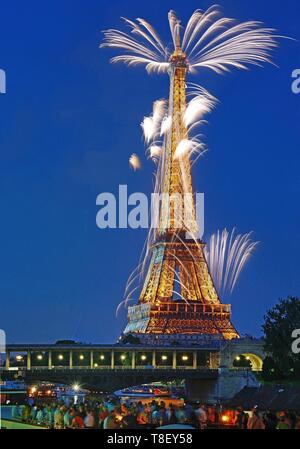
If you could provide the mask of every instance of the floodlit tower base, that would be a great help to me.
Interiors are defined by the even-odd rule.
[[[221,303],[213,284],[203,252],[203,243],[194,241],[170,242],[164,241],[154,245],[152,249],[152,257],[143,289],[141,293],[139,304],[128,309],[128,323],[123,334],[135,333],[168,334],[218,335],[226,339],[239,338],[238,334],[231,322],[231,305]],[[181,289],[178,293],[183,299],[174,299],[174,290],[177,281]]]

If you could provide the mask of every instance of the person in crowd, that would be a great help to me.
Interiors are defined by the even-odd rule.
[[[74,418],[73,416],[71,427],[74,428],[79,429],[83,429],[84,427],[84,421],[82,417],[80,412],[75,412],[74,410]]]
[[[296,430],[300,430],[300,413],[297,413],[296,415],[295,428]]]
[[[184,424],[186,421],[186,415],[185,411],[184,406],[179,406],[179,407],[175,409],[175,413],[177,421],[180,424]]]
[[[112,429],[119,429],[121,424],[121,419],[122,417],[118,412],[117,408],[115,408],[111,410],[110,414],[108,414],[104,420],[103,425],[103,429],[107,429],[105,430]]]
[[[68,408],[66,406],[64,411],[63,418],[63,424],[66,429],[71,427],[72,420],[71,417],[71,410]]]
[[[159,413],[159,420],[160,426],[163,426],[168,424],[168,420],[167,411],[165,405],[166,404],[162,401],[161,401]]]
[[[204,405],[200,405],[199,408],[197,408],[195,412],[197,424],[199,429],[205,429],[207,426],[207,414]]]
[[[265,429],[265,425],[264,422],[260,416],[259,412],[257,408],[254,408],[252,412],[252,416],[248,419],[247,428],[249,430],[260,430]]]
[[[54,428],[57,429],[62,429],[63,427],[63,413],[62,413],[60,405],[58,405],[55,410],[54,415]]]
[[[44,417],[43,407],[41,406],[37,408],[36,419],[37,424],[42,424],[44,423],[44,419],[45,415]]]
[[[268,410],[264,415],[264,416],[263,420],[265,425],[265,429],[269,430],[276,429],[277,425],[277,419],[275,414]]]
[[[176,416],[174,407],[172,405],[172,408],[167,409],[169,410],[168,417],[168,423],[170,424],[174,424],[178,423],[177,417]]]
[[[54,424],[54,415],[53,406],[50,404],[44,406],[43,411],[45,424],[50,428],[53,428]]]
[[[37,410],[38,412],[37,406],[33,405],[31,409],[30,416],[30,421],[33,422],[36,420]]]
[[[289,429],[291,428],[291,424],[289,419],[286,413],[282,411],[278,413],[278,423],[276,428],[279,429]]]
[[[99,427],[102,428],[103,428],[103,424],[105,419],[109,414],[108,409],[103,405],[105,404],[101,404],[99,408]]]
[[[152,410],[153,410],[151,414],[151,423],[152,423],[154,427],[156,427],[160,425],[160,416],[161,416],[159,407],[156,403],[153,407],[152,405]]]
[[[17,403],[12,406],[11,415],[12,419],[19,420],[21,417],[21,412],[20,407],[18,403]]]
[[[192,405],[188,403],[187,402],[184,406],[185,413],[186,417],[186,422],[189,424],[193,424],[197,425],[197,418],[195,412],[195,411]]]
[[[133,408],[128,408],[127,412],[123,419],[122,424],[122,428],[126,429],[134,429],[138,427],[136,417]]]
[[[244,413],[243,428],[243,429],[247,429],[249,418],[249,414],[245,412]]]
[[[29,405],[30,404],[26,404],[22,409],[21,417],[22,421],[27,422],[28,422],[30,417],[31,409]]]
[[[243,429],[244,427],[244,420],[245,414],[242,407],[240,406],[238,406],[235,415],[235,426],[239,429]]]
[[[145,411],[144,407],[138,407],[137,412],[137,416],[136,421],[138,425],[138,426],[145,427],[148,423],[148,417],[146,412]]]
[[[295,427],[296,422],[297,418],[295,413],[291,411],[287,412],[287,417],[289,421],[290,427],[292,429],[296,428]]]
[[[90,410],[88,410],[86,415],[84,419],[84,424],[85,428],[86,428],[90,429],[95,427],[95,420],[93,412]]]

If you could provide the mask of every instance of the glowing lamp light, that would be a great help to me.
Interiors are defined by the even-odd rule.
[[[95,362],[94,367],[97,368],[98,366],[97,362],[96,364]]]
[[[147,355],[142,355],[141,358],[141,360],[145,361],[147,357],[145,356]]]
[[[182,358],[183,361],[187,361],[188,360],[188,356],[187,355],[183,355]]]
[[[250,360],[250,357],[248,356],[246,356],[246,360]]]
[[[32,387],[30,391],[32,392],[30,393],[35,393],[37,390],[38,389],[34,386],[35,387]]]
[[[222,422],[227,423],[229,421],[229,417],[226,415],[222,415],[221,420]]]
[[[58,357],[59,360],[63,360],[64,357],[61,353]]]
[[[82,355],[80,355],[79,358],[80,360],[84,360],[84,356]]]
[[[22,361],[23,360],[23,356],[21,355],[17,355],[16,358],[17,361]]]
[[[47,392],[47,395],[51,395],[51,390],[47,390],[46,394]]]
[[[125,360],[126,359],[126,355],[122,354],[120,358],[122,359],[120,360]]]
[[[76,392],[78,392],[80,389],[80,387],[78,383],[74,383],[76,384],[73,384],[72,389]]]
[[[39,354],[37,357],[38,360],[42,360],[43,358],[43,356]]]
[[[164,355],[160,358],[164,361],[167,360],[167,356],[165,355]]]
[[[105,358],[105,356],[104,355],[100,355],[100,360],[104,360]]]
[[[240,361],[240,356],[237,356],[236,359],[238,361]]]

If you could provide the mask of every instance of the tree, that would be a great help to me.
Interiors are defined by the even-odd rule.
[[[299,354],[292,353],[292,341],[293,343],[292,332],[296,329],[300,329],[300,298],[289,296],[288,298],[279,300],[279,303],[269,310],[264,317],[264,323],[262,327],[265,337],[265,344],[264,349],[269,356],[268,361],[264,367],[264,372],[268,378],[271,374],[266,371],[272,369],[272,377],[278,379],[282,379],[296,376],[299,369]]]
[[[276,370],[275,362],[271,356],[268,356],[263,360],[262,376],[264,380],[272,381],[277,379],[277,378],[281,376],[278,376],[278,372]]]

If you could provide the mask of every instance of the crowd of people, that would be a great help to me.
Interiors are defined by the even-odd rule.
[[[257,407],[253,408],[250,417],[248,413],[243,411],[242,407],[238,407],[235,413],[235,424],[237,428],[244,429],[249,429],[260,430],[265,429],[269,430],[278,429],[300,429],[300,414],[292,412],[282,411],[275,413],[271,411],[259,412]]]
[[[167,404],[162,400],[153,400],[147,403],[137,402],[128,402],[122,403],[116,399],[109,398],[96,401],[88,401],[76,404],[72,402],[60,400],[47,403],[38,402],[28,403],[23,407],[16,404],[12,407],[12,419],[57,429],[65,429],[69,428],[84,429],[100,428],[104,429],[147,428],[155,428],[166,425],[179,424],[189,425],[195,428],[204,429],[210,427],[230,426],[241,429],[300,429],[300,417],[295,413],[282,412],[274,413],[267,411],[262,413],[255,407],[249,415],[240,407],[226,415],[220,408],[201,405],[182,404],[176,405],[171,403]]]

